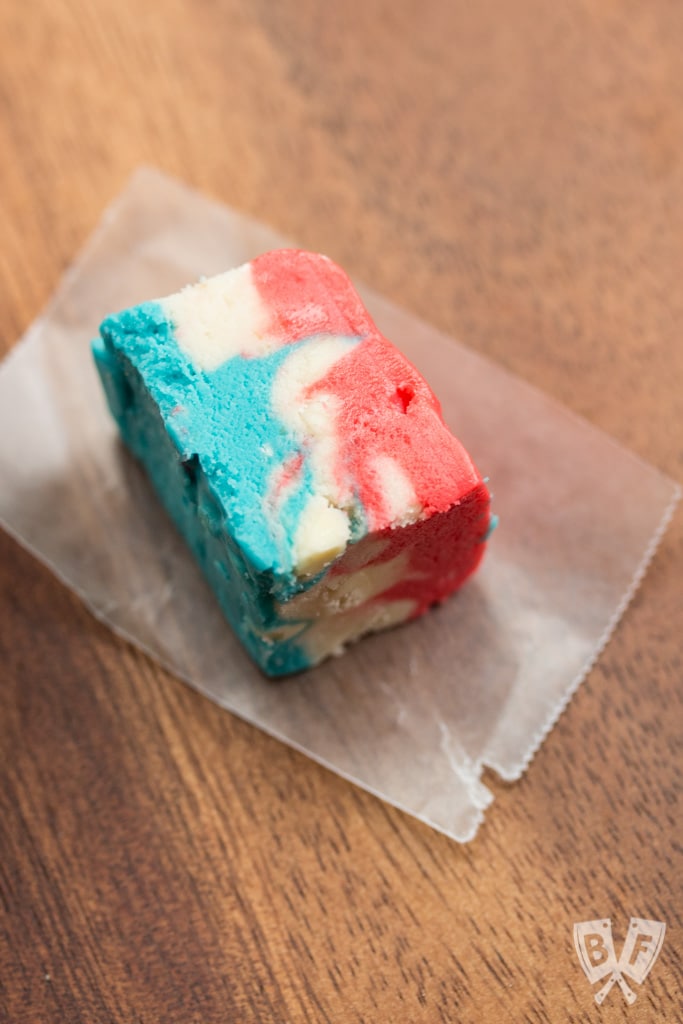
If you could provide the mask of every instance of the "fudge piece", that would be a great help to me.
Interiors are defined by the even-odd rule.
[[[380,334],[344,272],[326,257],[297,250],[275,250],[231,271],[195,284],[170,297],[128,309],[103,321],[93,351],[110,406],[126,445],[143,464],[164,505],[194,553],[225,614],[251,656],[268,675],[283,675],[314,665],[362,635],[416,617],[459,587],[480,562],[490,524],[489,491],[467,453],[444,425],[437,399],[414,367]]]

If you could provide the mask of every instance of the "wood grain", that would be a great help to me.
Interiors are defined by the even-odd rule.
[[[520,783],[507,787],[490,778],[497,799],[475,843],[460,848],[209,704],[98,625],[63,587],[6,536],[0,534],[0,753],[1,1019],[16,1024],[286,1022],[675,1022],[683,1019],[682,622],[683,516],[679,513],[614,640]],[[154,163],[335,258],[360,278],[540,386],[669,473],[683,477],[681,397],[683,382],[683,6],[675,0],[544,2],[316,2],[69,0],[0,4],[0,332],[6,351],[41,309],[105,206],[140,162]],[[610,915],[619,947],[630,914],[663,919],[669,927],[660,959],[629,1009],[616,989],[598,1009],[571,947],[573,921]]]

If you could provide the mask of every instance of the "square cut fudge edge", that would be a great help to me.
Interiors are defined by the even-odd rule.
[[[109,405],[126,446],[143,465],[164,506],[191,549],[230,624],[255,662],[271,677],[311,667],[359,637],[418,616],[456,590],[479,564],[491,525],[489,490],[465,450],[444,424],[438,400],[416,369],[377,329],[344,272],[326,257],[297,250],[274,250],[234,270],[189,286],[172,296],[125,310],[104,320],[92,349]]]

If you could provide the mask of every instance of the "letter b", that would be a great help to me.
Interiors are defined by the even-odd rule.
[[[584,944],[587,956],[592,966],[596,967],[608,960],[609,952],[602,936],[598,933],[588,933],[584,935]]]

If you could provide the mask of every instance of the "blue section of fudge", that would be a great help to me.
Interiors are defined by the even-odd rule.
[[[286,546],[277,544],[267,523],[261,497],[268,485],[263,476],[270,470],[262,450],[267,443],[274,447],[275,463],[280,465],[297,450],[294,439],[273,416],[270,399],[272,380],[288,350],[284,348],[259,359],[233,358],[209,374],[195,369],[178,346],[161,306],[148,302],[104,321],[99,339],[93,343],[93,352],[109,403],[125,444],[144,466],[162,502],[194,554],[231,625],[256,662],[270,676],[290,673],[308,667],[306,655],[293,637],[276,643],[262,639],[261,631],[281,625],[274,602],[286,599],[304,586],[288,571]],[[284,512],[294,526],[310,485],[304,472],[301,489],[291,496]]]

